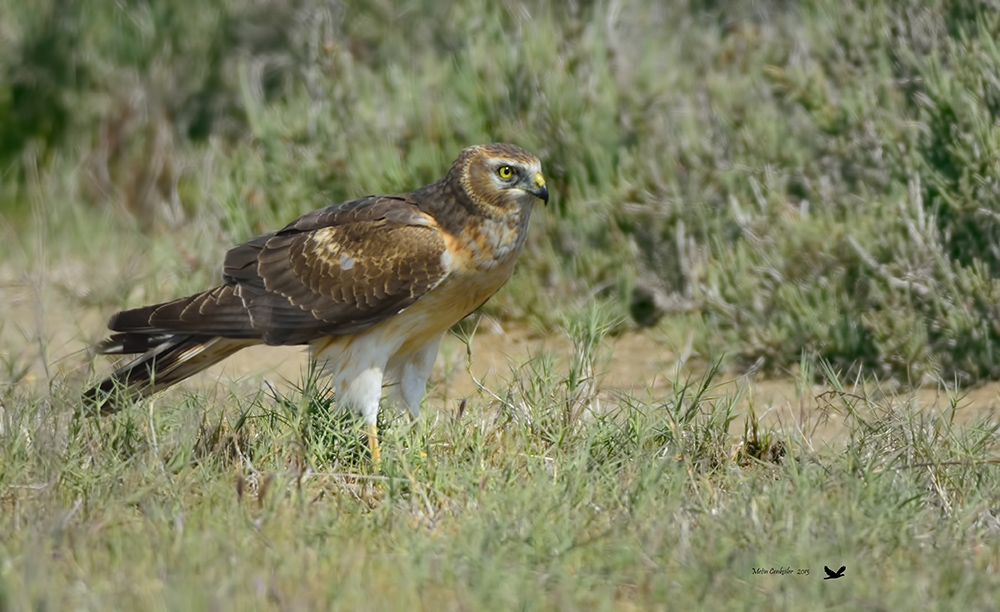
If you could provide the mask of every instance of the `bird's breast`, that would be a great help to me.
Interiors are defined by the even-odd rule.
[[[512,275],[516,259],[524,244],[527,217],[518,215],[514,218],[481,220],[467,226],[457,235],[442,231],[446,247],[441,256],[443,268],[447,271],[445,278],[412,304],[394,316],[362,333],[366,336],[378,337],[384,345],[394,347],[390,352],[394,354],[407,354],[418,350],[472,312],[490,298]],[[314,347],[314,355],[328,350],[345,351],[345,345],[354,341],[349,337],[336,337]]]
[[[460,234],[445,234],[445,241],[447,246],[448,268],[453,274],[460,275],[471,273],[478,275],[497,269],[502,277],[505,271],[508,278],[513,264],[523,247],[526,235],[527,223],[527,213],[519,212],[497,219],[482,219],[467,225]]]
[[[459,235],[445,234],[446,250],[441,257],[448,274],[442,282],[393,319],[386,322],[387,327],[395,328],[409,336],[399,352],[415,350],[468,315],[485,302],[510,279],[515,262],[524,244],[525,224],[518,218],[515,223],[502,220],[485,220],[467,228]]]

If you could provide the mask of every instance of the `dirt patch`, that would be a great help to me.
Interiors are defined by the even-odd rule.
[[[0,365],[8,364],[0,375],[8,379],[20,372],[19,384],[49,385],[54,379],[80,387],[112,369],[111,360],[90,358],[86,348],[104,335],[107,312],[69,307],[70,299],[51,287],[35,291],[29,283],[10,279],[0,283],[0,302],[4,307],[3,325],[0,329]],[[569,365],[574,350],[565,335],[540,336],[520,328],[506,328],[486,320],[471,340],[471,360],[465,344],[455,335],[446,336],[428,388],[428,409],[456,413],[461,400],[488,396],[478,385],[492,391],[503,389],[515,377],[518,367],[546,352],[554,356],[560,373]],[[733,434],[742,432],[745,415],[752,409],[765,426],[798,430],[818,444],[835,443],[844,435],[842,406],[822,385],[803,388],[790,379],[764,380],[726,374],[718,376],[710,396],[721,402],[739,392],[736,408],[741,415],[733,425]],[[627,333],[604,340],[596,378],[601,401],[613,402],[623,394],[654,402],[671,396],[675,381],[700,380],[705,367],[696,363],[680,363],[674,351],[654,334]],[[217,393],[228,388],[226,383],[235,382],[238,390],[251,393],[266,381],[283,392],[300,383],[308,367],[305,347],[252,347],[182,384],[180,389],[199,389]],[[964,423],[998,409],[1000,383],[992,382],[964,392],[955,420]],[[950,405],[946,391],[936,389],[923,389],[911,394],[902,393],[892,399],[896,402],[912,401],[945,412]],[[874,397],[871,385],[867,396]]]

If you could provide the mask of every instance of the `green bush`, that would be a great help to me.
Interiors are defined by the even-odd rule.
[[[981,2],[656,2],[614,3],[478,2],[344,3],[203,1],[88,4],[51,0],[30,8],[5,0],[0,53],[7,79],[0,81],[1,210],[12,225],[46,223],[39,235],[64,238],[79,228],[52,215],[27,215],[35,173],[42,187],[41,212],[74,210],[75,217],[107,213],[121,226],[172,239],[171,228],[209,227],[226,244],[281,225],[304,211],[369,192],[406,190],[436,179],[461,147],[478,141],[514,140],[542,156],[555,198],[535,219],[527,254],[509,290],[487,307],[491,314],[555,328],[566,309],[596,298],[624,317],[632,300],[646,299],[643,324],[666,314],[672,330],[697,322],[696,352],[709,359],[725,353],[777,373],[794,366],[804,353],[823,357],[838,366],[916,384],[937,378],[964,383],[1000,376],[993,354],[1000,245],[1000,13]],[[217,260],[221,246],[194,254],[206,265]]]

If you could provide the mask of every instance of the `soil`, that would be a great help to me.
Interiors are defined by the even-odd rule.
[[[28,282],[0,278],[0,302],[4,309],[0,327],[0,384],[19,370],[27,369],[18,384],[48,385],[55,380],[82,387],[89,381],[112,370],[110,360],[89,358],[86,347],[103,337],[108,311],[69,307],[70,301],[57,290],[35,291]],[[451,334],[444,340],[428,389],[428,409],[456,413],[463,399],[490,398],[474,381],[491,391],[502,390],[514,377],[517,367],[545,352],[555,355],[558,372],[566,372],[574,349],[563,335],[540,336],[522,328],[507,328],[484,318],[472,340],[471,362],[463,342]],[[766,379],[726,373],[718,375],[709,396],[721,399],[742,391],[736,410],[742,415],[732,425],[733,435],[741,434],[746,414],[751,408],[765,426],[803,431],[817,445],[836,443],[844,435],[843,414],[828,387],[816,384],[802,390],[793,379]],[[706,366],[693,360],[681,361],[656,331],[645,333],[631,332],[607,338],[603,343],[596,373],[598,400],[606,404],[625,394],[644,400],[670,399],[675,380],[700,382]],[[212,388],[221,380],[237,380],[249,392],[265,379],[281,391],[299,383],[308,366],[305,347],[252,347],[182,384],[190,388]],[[997,411],[1000,383],[992,382],[961,392],[956,420],[964,423]],[[911,392],[884,393],[896,403],[911,401],[942,414],[950,405],[947,391],[927,388]],[[880,391],[868,384],[868,397],[877,397]]]

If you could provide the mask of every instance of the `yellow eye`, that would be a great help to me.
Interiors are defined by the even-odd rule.
[[[513,169],[509,166],[505,165],[500,167],[497,171],[498,176],[503,179],[510,179],[513,175]]]

